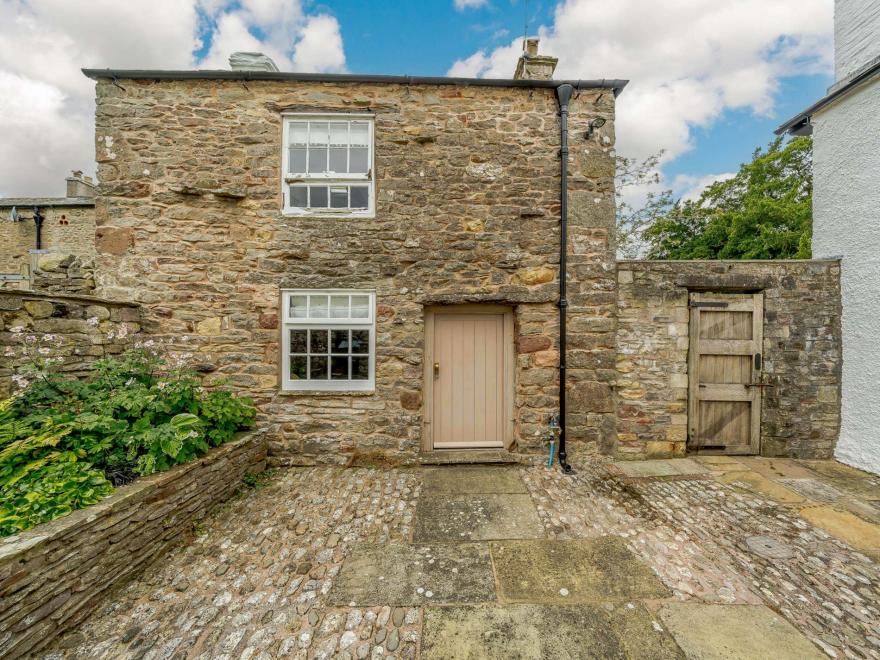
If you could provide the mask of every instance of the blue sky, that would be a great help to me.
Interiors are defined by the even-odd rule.
[[[229,54],[237,50],[260,51],[272,56],[282,70],[337,72],[510,77],[520,52],[526,19],[530,36],[541,36],[541,52],[559,57],[557,78],[628,78],[631,82],[617,102],[615,127],[618,153],[640,159],[663,149],[662,185],[690,195],[716,177],[728,175],[771,139],[774,127],[822,96],[832,79],[833,0],[493,0],[325,0],[88,0],[0,0],[0,119],[0,195],[61,194],[64,176],[72,169],[94,172],[94,85],[79,72],[82,67],[142,68],[226,68]]]

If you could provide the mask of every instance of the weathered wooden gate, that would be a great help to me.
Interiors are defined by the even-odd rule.
[[[691,451],[711,451],[730,454],[758,454],[760,448],[763,294],[746,294],[692,293],[690,300],[689,406],[688,413],[689,431],[688,446]]]

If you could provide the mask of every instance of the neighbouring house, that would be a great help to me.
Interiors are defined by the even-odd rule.
[[[880,344],[877,340],[880,299],[880,4],[871,0],[835,0],[835,80],[824,98],[780,126],[776,133],[813,134],[813,254],[817,257],[839,258],[841,262],[843,360],[841,429],[835,457],[841,461],[880,474],[880,441],[876,436],[875,426],[880,407]]]
[[[193,352],[208,384],[222,378],[255,397],[275,464],[344,463],[356,458],[401,460],[454,455],[530,459],[545,455],[554,432],[564,437],[568,454],[600,452],[633,458],[683,455],[687,451],[827,458],[834,449],[839,421],[839,265],[835,260],[794,262],[620,262],[614,256],[614,104],[625,80],[552,80],[556,59],[538,54],[537,41],[529,39],[513,80],[283,73],[254,54],[236,57],[232,71],[85,70],[97,82],[96,135],[99,188],[96,204],[96,293],[140,305],[146,329]]]
[[[80,171],[74,171],[66,180],[66,195],[62,197],[38,197],[0,198],[0,243],[4,247],[0,253],[0,275],[11,284],[23,276],[26,284],[32,281],[35,272],[41,268],[51,271],[57,270],[58,263],[71,256],[88,258],[95,255],[95,205],[96,183]]]

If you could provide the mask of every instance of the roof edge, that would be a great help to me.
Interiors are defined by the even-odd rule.
[[[95,206],[95,198],[87,197],[61,197],[57,198],[41,197],[18,197],[14,198],[10,197],[0,197],[0,208],[10,208],[14,206],[20,206],[24,208],[36,206],[39,207],[84,207]]]
[[[836,88],[831,87],[832,91],[805,110],[786,121],[773,131],[777,135],[788,133],[795,135],[804,135],[809,134],[808,130],[810,118],[814,113],[850,92],[854,88],[866,82],[880,72],[880,57],[871,64],[855,74],[847,81]]]
[[[417,76],[307,73],[231,70],[136,70],[114,69],[91,69],[83,68],[81,73],[94,80],[104,79],[187,80],[228,80],[356,83],[420,85],[448,85],[535,88],[554,88],[567,83],[578,89],[600,88],[613,90],[616,97],[630,81],[621,79],[570,80],[534,80]]]

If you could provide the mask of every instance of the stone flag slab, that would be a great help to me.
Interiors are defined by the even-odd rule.
[[[486,544],[462,544],[412,545],[398,544],[362,544],[354,547],[352,554],[345,560],[339,573],[334,579],[327,602],[333,606],[420,606],[432,603],[475,603],[495,600],[495,588],[489,552]]]
[[[512,541],[492,542],[490,548],[496,573],[499,601],[510,603],[552,603],[559,604],[633,601],[631,600],[663,598],[671,595],[651,570],[628,549],[619,537],[608,536],[596,539]]]

